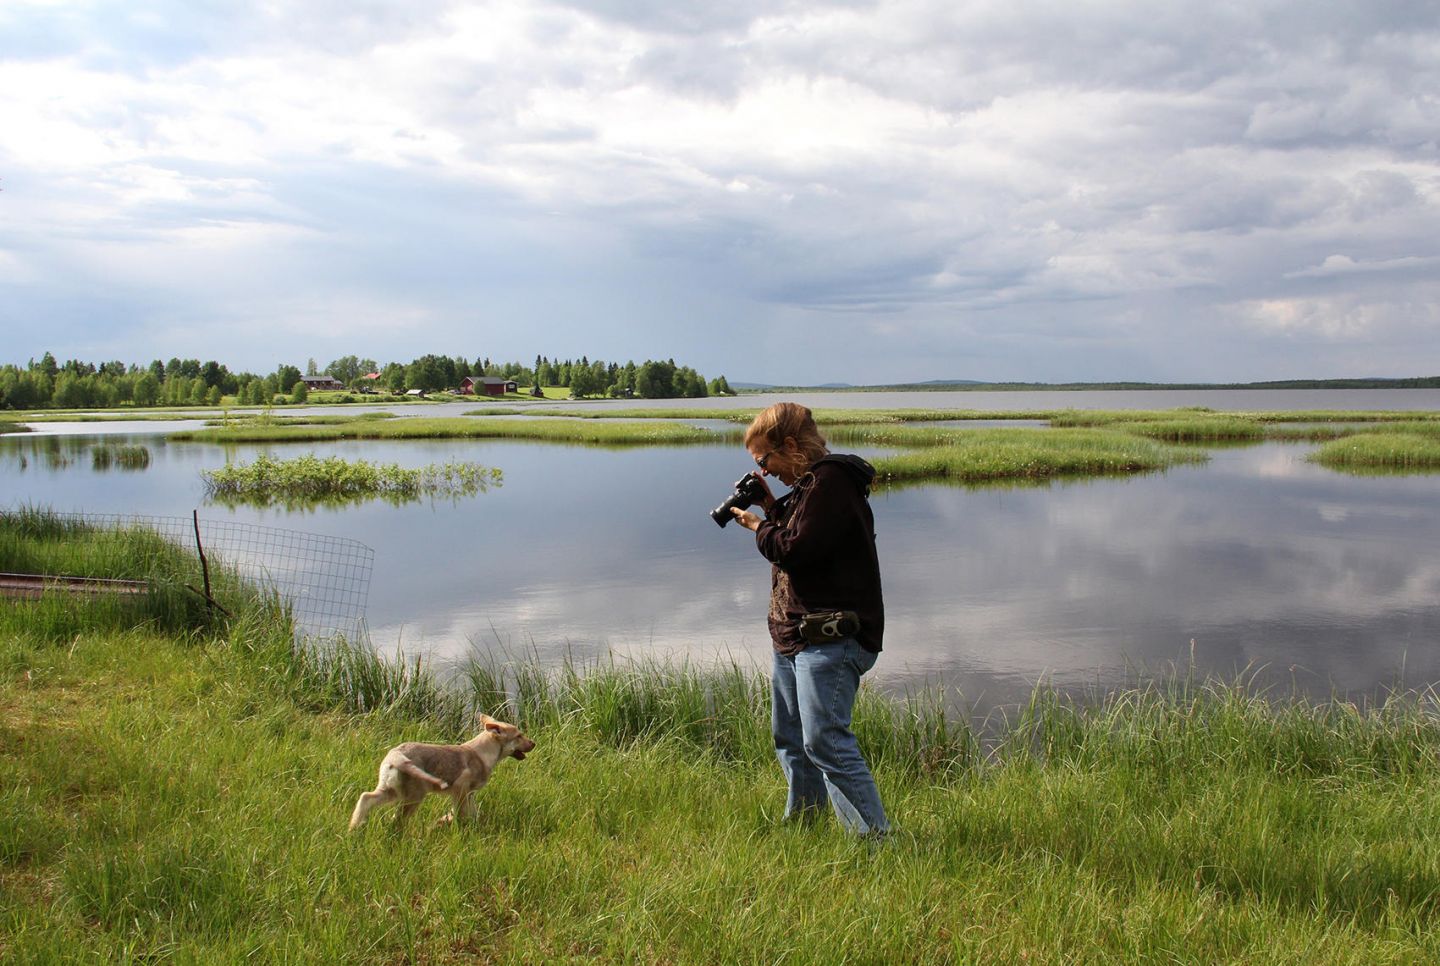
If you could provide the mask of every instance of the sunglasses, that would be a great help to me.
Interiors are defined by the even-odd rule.
[[[762,470],[766,470],[768,461],[772,455],[776,452],[772,450],[755,460],[757,466]]]

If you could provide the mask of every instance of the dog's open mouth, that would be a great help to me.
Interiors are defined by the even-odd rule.
[[[517,761],[522,760],[526,757],[526,753],[518,750],[517,750],[513,752],[513,758]]]

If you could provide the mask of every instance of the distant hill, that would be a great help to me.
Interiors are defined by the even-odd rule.
[[[897,389],[893,386],[857,386],[853,383],[819,383],[814,386],[778,386],[774,383],[741,383],[731,379],[730,389],[756,393],[777,389],[807,389],[811,390],[824,389],[830,392],[847,392],[851,390],[862,393],[869,389]],[[933,379],[923,383],[907,383],[907,386],[941,387],[950,386],[981,386],[985,383],[979,383],[972,379]]]
[[[851,391],[858,392],[891,391],[989,391],[1176,390],[1344,389],[1440,388],[1440,376],[1427,377],[1367,378],[1349,378],[1265,381],[1242,383],[1197,383],[1101,382],[1048,383],[1038,382],[986,382],[974,380],[940,379],[909,383],[881,384],[858,386],[846,383],[830,383],[814,385],[781,385],[733,381],[729,384],[738,391]]]

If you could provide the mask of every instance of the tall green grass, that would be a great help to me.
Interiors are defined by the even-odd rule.
[[[63,641],[85,632],[148,627],[160,632],[190,637],[214,633],[227,626],[227,616],[208,602],[200,591],[205,582],[197,556],[144,527],[97,528],[82,520],[36,508],[0,512],[0,571],[24,574],[120,579],[146,582],[147,592],[136,595],[102,594],[94,599],[53,591],[37,599],[4,602],[3,627],[25,638],[41,641]],[[221,566],[210,570],[212,596],[230,614],[260,614],[259,620],[287,620],[283,605]]]
[[[879,849],[847,839],[832,823],[781,823],[784,786],[769,747],[764,675],[752,669],[612,661],[548,668],[524,657],[479,653],[456,669],[408,658],[388,662],[356,644],[296,651],[283,615],[257,608],[195,636],[99,623],[41,642],[7,603],[0,606],[0,829],[0,952],[7,962],[612,962],[1432,962],[1440,953],[1440,703],[1431,691],[1390,694],[1364,704],[1276,700],[1246,685],[1177,677],[1082,698],[1040,688],[1026,706],[976,726],[937,692],[897,701],[863,688],[855,723],[896,830]],[[481,794],[476,826],[395,834],[378,819],[360,835],[344,832],[350,810],[386,748],[402,740],[453,740],[468,735],[474,707],[521,719],[539,745],[524,763],[504,762]],[[33,513],[26,521],[37,554],[49,553],[58,522]],[[104,543],[103,534],[70,529],[72,543]]]
[[[403,652],[383,659],[368,642],[338,638],[321,641],[310,641],[292,651],[284,667],[298,704],[315,711],[338,711],[357,714],[378,713],[428,724],[442,734],[458,737],[473,727],[474,699],[449,683],[424,656],[407,657]]]
[[[1422,960],[1435,952],[1436,848],[1425,831],[1437,812],[1434,709],[1417,698],[1394,702],[1383,711],[1286,709],[1218,686],[1178,699],[1155,690],[1120,693],[1096,709],[1041,691],[993,754],[958,756],[966,767],[906,768],[876,731],[887,727],[862,704],[856,725],[899,831],[881,853],[858,850],[831,829],[780,826],[781,781],[768,749],[764,710],[731,705],[747,733],[695,730],[726,686],[697,676],[669,681],[624,668],[625,679],[552,684],[553,721],[526,725],[541,745],[525,764],[505,763],[482,795],[479,827],[453,835],[417,829],[400,842],[382,826],[346,838],[342,825],[385,747],[398,740],[459,738],[469,730],[395,703],[339,718],[245,688],[182,681],[171,701],[106,710],[84,734],[108,753],[67,784],[47,765],[65,752],[60,728],[43,732],[22,765],[28,781],[10,791],[0,837],[6,864],[50,871],[51,892],[23,891],[2,923],[14,950],[43,959],[63,936],[73,950],[222,959],[243,948],[271,959],[312,962],[431,957],[438,951],[504,961],[623,958],[638,947],[671,961],[747,960],[786,951],[793,961],[1026,958],[1043,961]],[[148,795],[131,769],[138,758],[164,774]],[[50,828],[62,806],[72,817]]]

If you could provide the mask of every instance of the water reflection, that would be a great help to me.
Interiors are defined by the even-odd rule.
[[[1304,461],[1310,445],[1268,443],[1213,451],[1210,462],[1150,476],[1010,488],[927,486],[879,492],[874,497],[888,608],[886,649],[875,680],[898,691],[941,678],[980,706],[1019,700],[1042,678],[1067,687],[1121,682],[1137,667],[1156,669],[1194,656],[1201,671],[1227,676],[1261,664],[1263,680],[1325,696],[1333,689],[1367,692],[1400,676],[1411,686],[1440,681],[1440,529],[1433,512],[1440,476],[1360,477],[1337,474]],[[738,447],[605,450],[505,441],[418,441],[325,443],[319,453],[418,466],[456,459],[503,468],[505,486],[458,503],[318,509],[299,523],[283,510],[244,508],[209,513],[359,539],[377,550],[369,609],[370,626],[379,646],[457,656],[472,648],[503,648],[548,660],[616,652],[769,665],[764,619],[769,573],[748,532],[715,526],[707,514],[748,466]],[[39,456],[51,452],[75,461],[89,442],[14,438],[1,441],[0,480],[9,504],[34,503],[65,510],[185,515],[202,500],[199,470],[264,453],[289,458],[312,450],[309,444],[225,447],[207,444],[155,445],[148,473],[98,475],[88,471],[88,460],[48,465]]]

